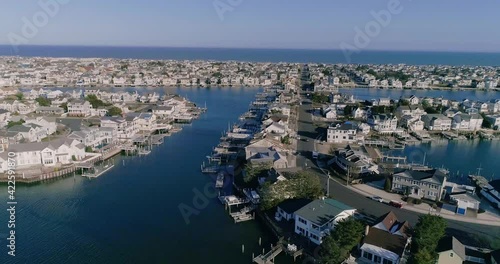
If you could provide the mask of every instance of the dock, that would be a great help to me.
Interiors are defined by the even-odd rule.
[[[113,165],[106,165],[102,171],[95,169],[94,173],[83,173],[82,175],[83,177],[92,178],[96,178],[100,176],[110,170],[115,166]]]
[[[258,256],[253,259],[253,262],[259,264],[272,264],[274,263],[274,259],[283,251],[283,248],[281,244],[279,242],[278,245],[274,246],[270,251],[264,254],[262,254]]]

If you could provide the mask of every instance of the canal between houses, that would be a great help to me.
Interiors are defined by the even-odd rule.
[[[143,90],[147,92],[177,93],[202,106],[206,103],[208,111],[190,125],[185,126],[182,131],[166,138],[164,144],[154,148],[150,155],[143,157],[117,157],[115,167],[109,172],[96,179],[91,180],[77,176],[31,186],[17,186],[16,195],[18,203],[16,207],[16,258],[6,255],[7,219],[7,185],[0,185],[4,190],[0,192],[0,222],[0,236],[4,242],[4,251],[0,253],[0,263],[251,263],[251,253],[260,254],[259,237],[268,252],[271,241],[266,229],[256,221],[235,224],[216,198],[203,199],[199,197],[211,180],[200,172],[200,164],[218,143],[222,132],[227,129],[228,123],[237,121],[238,117],[248,109],[249,104],[259,90],[251,88],[157,88]],[[428,153],[427,158],[435,157],[434,165],[444,165],[451,170],[472,171],[481,163],[487,173],[500,171],[498,160],[499,144],[486,142],[479,145],[465,145],[458,150],[454,147],[439,148],[434,154]],[[178,207],[183,204],[195,208],[193,202],[199,205],[186,222]],[[386,97],[386,90],[366,91],[371,98]],[[473,97],[469,92],[453,92],[457,98]],[[286,263],[291,260],[281,255],[276,263]],[[479,150],[483,144],[487,152]],[[359,94],[365,90],[356,90]],[[450,92],[442,91],[443,95]],[[496,99],[500,93],[495,93]]]

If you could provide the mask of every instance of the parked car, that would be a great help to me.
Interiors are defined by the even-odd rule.
[[[390,205],[397,208],[401,208],[403,207],[403,203],[398,201],[393,201],[395,200],[391,201],[390,200],[389,205]]]
[[[383,203],[384,202],[383,198],[382,198],[378,196],[373,196],[369,198],[375,201]]]

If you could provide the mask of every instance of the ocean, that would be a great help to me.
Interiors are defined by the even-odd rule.
[[[161,47],[110,47],[88,46],[20,46],[17,52],[10,45],[0,45],[0,56],[16,56],[31,57],[35,56],[50,57],[111,58],[125,59],[129,58],[136,59],[164,60],[168,59],[175,60],[205,60],[228,61],[232,60],[254,62],[266,62],[327,63],[332,64],[348,62],[342,50],[310,50],[276,49],[253,49],[231,48],[183,48]],[[402,63],[416,65],[449,65],[458,66],[462,65],[479,66],[500,66],[500,53],[449,52],[419,51],[377,51],[367,50],[352,54],[350,62],[356,64],[398,64]]]

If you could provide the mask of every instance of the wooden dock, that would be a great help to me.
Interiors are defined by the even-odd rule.
[[[283,251],[283,248],[281,244],[279,242],[278,245],[274,246],[270,251],[264,254],[262,254],[258,256],[253,259],[253,262],[259,264],[272,264],[274,263],[274,259]]]

